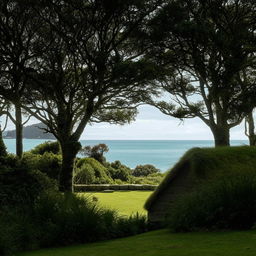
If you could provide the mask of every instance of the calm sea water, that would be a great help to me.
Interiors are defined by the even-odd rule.
[[[108,145],[109,151],[106,155],[107,160],[111,162],[116,160],[120,160],[123,163],[132,168],[140,164],[153,164],[162,171],[165,171],[172,167],[187,150],[194,147],[212,147],[214,144],[214,142],[209,140],[165,140],[167,141],[159,140],[86,140],[82,140],[81,142],[83,146],[86,145],[95,145],[100,143],[104,143]],[[30,150],[37,145],[44,142],[46,140],[32,139],[24,139],[24,151]],[[5,143],[9,152],[14,153],[15,151],[15,139],[4,139]],[[231,145],[244,145],[249,143],[244,140],[235,140],[231,141]]]

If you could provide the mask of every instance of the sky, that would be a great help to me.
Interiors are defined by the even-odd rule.
[[[188,119],[182,122],[178,119],[162,114],[159,110],[151,106],[145,105],[139,107],[139,113],[135,122],[123,126],[106,124],[107,123],[96,124],[92,126],[88,126],[83,133],[82,139],[122,140],[126,139],[129,140],[213,140],[213,137],[209,128],[198,118]],[[231,130],[231,139],[236,140],[246,140],[247,138],[244,134],[244,122],[241,125],[236,127]]]
[[[209,128],[198,118],[186,119],[183,123],[178,119],[165,115],[154,107],[147,105],[139,106],[139,113],[135,121],[130,124],[122,125],[112,125],[105,123],[94,124],[86,127],[81,139],[94,140],[213,140],[213,137]],[[246,140],[247,138],[244,134],[244,122],[241,125],[236,127],[231,130],[231,139],[236,140]],[[15,129],[13,123],[8,123],[7,130]],[[26,125],[37,123],[39,122],[32,118]]]

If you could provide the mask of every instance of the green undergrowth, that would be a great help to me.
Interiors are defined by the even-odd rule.
[[[160,230],[158,231],[150,232],[127,238],[76,246],[51,249],[29,252],[16,255],[19,256],[82,256],[86,255],[95,256],[137,256],[141,255],[146,256],[202,256],[252,256],[256,255],[256,231],[247,231],[239,232],[235,231],[231,232],[216,232],[181,233],[175,234],[171,233],[167,230]]]

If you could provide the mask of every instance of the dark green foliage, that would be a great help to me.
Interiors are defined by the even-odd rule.
[[[19,206],[19,205],[24,207],[33,204],[34,200],[45,190],[52,190],[56,189],[55,183],[49,178],[44,174],[39,171],[35,171],[23,169],[21,166],[18,166],[14,169],[6,169],[0,171],[0,188],[1,186],[0,195],[0,208],[10,208]]]
[[[166,174],[167,173],[152,173],[154,174],[150,174],[147,176],[143,176],[137,177],[131,176],[131,182],[134,184],[144,184],[157,185],[161,183],[161,182],[164,178]]]
[[[74,184],[93,184],[95,180],[95,173],[93,168],[90,164],[86,163],[84,163],[80,168],[76,168],[75,173],[73,180]]]
[[[43,173],[47,174],[47,176],[57,181],[59,177],[59,175],[61,168],[61,159],[62,161],[61,155],[58,155],[51,152],[46,152],[41,155],[41,154],[24,153],[23,160],[22,160],[25,165],[26,165],[28,169],[37,170],[41,171]]]
[[[245,173],[238,175],[228,175],[220,180],[216,180],[212,183],[207,185],[195,192],[180,199],[175,206],[170,209],[169,225],[172,230],[179,231],[190,231],[204,229],[249,229],[253,228],[256,222],[256,173]]]
[[[21,167],[21,165],[20,161],[16,156],[12,154],[8,154],[8,155],[4,157],[0,157],[0,165],[1,171],[4,170],[10,170],[15,169]]]
[[[121,218],[113,211],[100,208],[95,204],[83,197],[78,197],[71,193],[67,194],[48,192],[38,197],[33,207],[25,210],[23,209],[8,211],[0,218],[1,233],[0,242],[0,248],[1,256],[8,252],[13,251],[29,250],[44,247],[55,246],[59,246],[96,241],[125,236],[132,235],[146,231],[147,227],[145,217],[139,215],[128,218]]]
[[[110,174],[112,178],[112,179],[116,180],[115,179],[127,182],[130,180],[131,176],[131,169],[128,167],[122,164],[121,163],[120,161],[116,161],[112,163],[107,163],[106,166],[107,167]]]
[[[43,154],[47,152],[55,154],[60,154],[60,147],[58,142],[57,141],[51,142],[52,141],[47,141],[47,142],[40,144],[30,151],[30,153],[43,155]]]
[[[104,162],[105,164],[106,160],[104,156],[104,153],[108,152],[109,150],[108,146],[105,144],[97,144],[99,145],[91,146],[87,146],[83,147],[80,151],[81,154],[87,156],[91,158],[93,158],[103,164]]]
[[[142,232],[147,230],[147,219],[145,215],[141,215],[138,213],[135,214],[130,216],[131,217],[125,218],[120,218],[116,226],[116,236],[119,237],[123,237],[127,236],[127,234],[131,235],[135,235]]]
[[[41,237],[40,246],[44,247],[49,246],[66,245],[74,243],[80,243],[94,241],[108,238],[109,230],[108,230],[115,221],[116,216],[113,211],[103,210],[92,204],[84,198],[76,196],[72,194],[67,194],[63,195],[58,193],[54,194],[50,193],[45,195],[40,198],[35,207],[35,213],[38,223],[41,227],[40,234]],[[107,220],[110,223],[106,223]],[[46,236],[43,234],[49,234]]]
[[[154,166],[150,164],[145,164],[147,165],[140,165],[136,166],[136,168],[132,171],[132,175],[136,177],[145,176],[147,176],[151,174],[158,173],[161,171],[155,167]]]
[[[140,184],[147,184],[158,185],[162,180],[165,175],[159,172],[154,172],[154,170],[160,171],[153,167],[153,173],[148,175],[149,176],[144,176],[136,177],[132,175],[132,170],[128,167],[124,165],[119,161],[116,161],[112,163],[105,163],[104,166],[96,160],[92,158],[82,158],[77,161],[74,176],[74,183],[77,184],[121,184],[125,183]]]
[[[74,182],[78,184],[83,184],[83,183],[80,182],[85,182],[84,184],[106,184],[113,183],[113,181],[110,176],[108,172],[108,169],[105,167],[99,162],[93,158],[82,158],[77,161],[74,176]]]

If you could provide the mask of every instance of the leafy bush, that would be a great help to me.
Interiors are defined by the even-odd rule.
[[[114,235],[117,237],[124,237],[128,235],[135,235],[139,233],[144,232],[147,230],[147,219],[145,215],[141,215],[137,213],[138,214],[131,215],[130,217],[126,218],[119,218],[116,225],[115,230],[117,233]]]
[[[45,152],[44,154],[40,154],[24,153],[23,160],[22,160],[24,164],[28,169],[33,170],[38,170],[42,172],[43,173],[47,174],[47,176],[53,179],[58,180],[59,174],[61,170],[61,162],[62,160],[61,155],[57,155],[50,152]]]
[[[26,170],[21,168],[17,168],[12,170],[7,170],[0,171],[0,188],[1,186],[0,195],[0,208],[11,208],[18,205],[22,206],[27,205],[27,206],[32,205],[34,201],[43,191],[48,190],[55,190],[56,186],[54,182],[44,174],[39,171]]]
[[[22,164],[20,160],[14,155],[12,154],[8,154],[8,155],[4,157],[5,156],[1,156],[0,159],[0,172],[4,171],[11,170],[19,168],[22,168]]]
[[[104,166],[106,166],[110,174],[111,178],[115,180],[119,180],[127,182],[130,181],[131,171],[132,170],[128,167],[122,164],[121,163],[120,161],[116,161],[112,163],[108,163]]]
[[[77,168],[77,169],[74,176],[73,181],[76,184],[93,184],[95,182],[96,176],[95,178],[95,173],[93,168],[90,164],[86,163],[85,163],[79,168]]]
[[[46,142],[38,145],[33,149],[29,151],[31,152],[29,153],[42,155],[47,152],[50,153],[56,154],[60,154],[60,146],[58,142],[57,141],[51,142],[53,141],[48,141]]]
[[[161,183],[164,178],[166,174],[167,173],[155,173],[144,177],[143,176],[139,177],[136,177],[132,176],[131,181],[134,184],[142,184],[159,185]]]
[[[9,211],[5,213],[5,216],[0,218],[0,223],[1,227],[0,234],[5,233],[0,238],[0,249],[2,254],[12,251],[28,250],[52,246],[59,246],[96,241],[136,234],[146,231],[147,227],[145,217],[139,215],[128,218],[120,218],[114,211],[100,208],[94,203],[83,197],[79,197],[73,194],[63,194],[56,192],[48,192],[39,196],[33,207],[29,209],[20,209],[16,211]]]
[[[86,182],[83,184],[106,184],[113,183],[113,181],[110,176],[107,168],[105,167],[99,162],[93,158],[82,158],[77,161],[74,174],[74,181],[77,185],[81,182]]]
[[[161,171],[155,167],[154,166],[150,164],[145,164],[147,165],[140,165],[136,166],[136,168],[132,171],[132,175],[136,177],[145,176],[147,176],[151,174],[158,173]]]
[[[225,176],[222,180],[218,180],[213,183],[202,188],[199,192],[195,192],[180,199],[178,203],[170,209],[169,225],[172,230],[179,231],[189,231],[203,229],[250,229],[256,224],[256,174],[246,173],[235,176]]]

